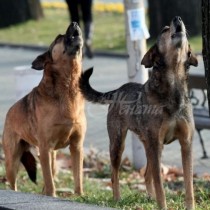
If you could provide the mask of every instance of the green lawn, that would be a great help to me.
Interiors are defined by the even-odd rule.
[[[148,199],[145,191],[136,189],[139,185],[139,183],[143,183],[143,178],[139,178],[138,172],[132,170],[126,171],[121,170],[120,177],[122,198],[119,202],[115,202],[112,197],[111,185],[110,180],[110,170],[107,174],[107,168],[104,172],[100,171],[100,178],[98,177],[98,173],[90,174],[86,173],[84,181],[84,188],[85,194],[82,196],[77,196],[73,195],[73,178],[72,174],[70,170],[60,171],[57,177],[56,182],[57,195],[60,197],[65,198],[79,202],[97,205],[101,206],[112,207],[120,209],[129,210],[148,210],[157,209],[156,201]],[[175,181],[165,182],[165,187],[168,209],[173,210],[184,210],[184,193],[183,178],[179,176]],[[196,210],[210,210],[210,186],[209,177],[204,179],[194,179],[194,185],[196,206]],[[18,190],[22,192],[26,192],[35,193],[41,194],[43,185],[43,181],[40,170],[38,170],[38,176],[37,185],[34,184],[29,180],[25,170],[21,169],[18,175]],[[4,162],[0,160],[0,189],[9,189],[8,183],[6,182],[5,175]],[[106,179],[101,179],[103,174]],[[94,179],[90,177],[95,177]]]
[[[22,44],[45,45],[49,45],[54,38],[58,33],[64,33],[69,23],[69,18],[68,11],[64,9],[44,9],[45,18],[39,21],[31,21],[6,28],[0,30],[0,42],[15,43]],[[94,34],[93,45],[95,50],[102,50],[118,52],[125,52],[126,48],[125,39],[124,19],[124,15],[119,13],[109,12],[104,13],[102,12],[94,12]],[[192,47],[195,52],[201,52],[201,36],[190,38],[190,43]],[[154,41],[150,41],[147,46],[150,46]]]

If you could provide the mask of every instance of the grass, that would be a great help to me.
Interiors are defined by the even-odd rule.
[[[121,184],[121,188],[122,198],[119,202],[115,202],[112,197],[112,193],[110,185],[110,177],[107,182],[102,179],[96,178],[92,179],[85,176],[84,185],[85,195],[81,196],[77,196],[73,195],[73,178],[71,172],[66,170],[59,172],[57,181],[56,182],[57,195],[60,197],[72,200],[78,202],[97,205],[105,207],[111,207],[126,210],[145,210],[158,209],[155,201],[150,199],[146,196],[146,192],[137,190],[131,188],[129,182]],[[177,180],[175,182],[171,182],[165,183],[166,197],[167,201],[168,209],[173,210],[180,210],[184,209],[184,192],[183,181]],[[196,210],[210,210],[210,182],[206,180],[200,179],[195,179],[195,190]],[[18,175],[18,187],[19,191],[24,192],[36,193],[41,194],[43,183],[41,173],[38,169],[38,184],[36,185],[29,181],[28,177],[25,171],[21,169]],[[5,173],[3,161],[0,164],[0,189],[9,189],[8,183],[5,180]],[[122,172],[122,170],[120,174],[121,180],[125,180],[129,175],[133,171],[127,172]],[[137,182],[140,180],[134,180]],[[69,190],[63,190],[67,188]]]
[[[70,21],[68,11],[64,9],[45,9],[44,11],[45,15],[44,19],[37,21],[30,20],[25,23],[23,23],[8,27],[9,28],[0,29],[0,42],[15,43],[22,44],[45,45],[49,45],[58,33],[64,33]],[[100,13],[100,14],[96,12],[94,15],[94,37],[93,41],[95,49],[99,50],[104,49],[104,50],[125,51],[125,39],[124,30],[123,15],[115,13]],[[112,24],[114,19],[118,24]]]
[[[9,28],[0,29],[0,42],[6,42],[18,44],[48,45],[49,45],[54,38],[58,33],[64,33],[69,23],[69,15],[67,9],[49,9],[44,9],[45,18],[39,21],[29,21],[16,25],[8,27]],[[120,13],[108,12],[98,12],[94,11],[94,27],[93,46],[95,50],[102,50],[116,52],[126,52],[125,32],[124,15]],[[189,41],[193,50],[196,52],[201,52],[201,35],[196,37],[191,37]],[[147,43],[149,47],[154,41],[152,40]]]

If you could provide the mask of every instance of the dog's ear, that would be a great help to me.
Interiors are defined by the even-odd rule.
[[[189,46],[188,57],[188,64],[191,65],[195,66],[196,68],[198,65],[198,61],[196,55],[193,54],[192,51],[190,44],[187,46]]]
[[[149,68],[153,67],[155,59],[155,58],[158,54],[158,49],[156,44],[152,46],[147,52],[144,56],[141,62],[142,66],[143,65],[147,68]]]
[[[32,68],[36,70],[43,70],[46,62],[49,58],[49,53],[48,51],[38,56],[32,63]]]
[[[198,61],[196,55],[195,55],[190,51],[189,53],[188,51],[188,56],[189,58],[188,59],[189,65],[192,65],[196,67],[198,66]]]

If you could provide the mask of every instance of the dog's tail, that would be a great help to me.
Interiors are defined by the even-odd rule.
[[[21,159],[21,161],[25,168],[28,174],[28,175],[32,182],[35,182],[33,183],[37,184],[36,181],[36,177],[37,179],[36,175],[37,173],[36,160],[35,158],[30,151],[25,151],[22,156]]]
[[[104,104],[108,104],[112,103],[112,102],[114,98],[114,93],[117,91],[115,90],[108,92],[105,93],[99,92],[95,90],[90,86],[89,79],[93,72],[93,67],[83,72],[80,78],[80,89],[82,93],[86,100],[91,101],[89,102]]]

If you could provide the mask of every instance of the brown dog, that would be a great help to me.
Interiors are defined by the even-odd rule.
[[[83,191],[82,185],[83,155],[83,142],[86,129],[86,120],[84,110],[84,99],[79,90],[79,80],[82,70],[82,49],[83,43],[81,31],[77,23],[72,23],[67,29],[66,34],[57,36],[50,46],[48,51],[36,58],[31,65],[33,69],[40,70],[44,69],[43,77],[39,85],[33,89],[30,93],[13,105],[7,113],[3,136],[3,148],[5,153],[6,175],[12,189],[16,191],[16,177],[20,162],[21,161],[25,167],[32,181],[36,182],[36,165],[35,160],[29,150],[31,146],[37,146],[40,154],[40,161],[42,169],[45,187],[43,192],[47,195],[55,196],[55,188],[53,178],[55,171],[55,166],[54,162],[55,156],[54,150],[70,145],[70,150],[72,157],[73,174],[75,182],[75,193],[81,194]]]
[[[186,194],[186,205],[187,209],[194,209],[192,155],[192,140],[194,129],[194,123],[191,105],[188,95],[188,91],[187,82],[189,66],[192,65],[197,66],[197,59],[191,52],[186,35],[185,27],[180,17],[175,17],[171,22],[170,27],[166,26],[162,31],[155,45],[147,52],[142,61],[142,65],[148,68],[153,66],[153,70],[150,79],[143,85],[135,83],[128,83],[116,90],[105,93],[101,93],[93,89],[89,83],[89,79],[92,73],[92,69],[83,74],[80,81],[80,87],[83,94],[87,100],[97,103],[106,104],[110,104],[107,119],[107,124],[110,141],[110,153],[112,168],[112,173],[113,195],[116,200],[120,200],[119,183],[119,169],[122,155],[124,148],[124,142],[126,135],[128,129],[136,133],[144,144],[147,158],[147,167],[145,175],[146,188],[149,195],[156,198],[159,208],[166,209],[166,201],[161,178],[161,171],[160,167],[161,159],[161,152],[164,144],[168,144],[178,138],[181,146]]]

